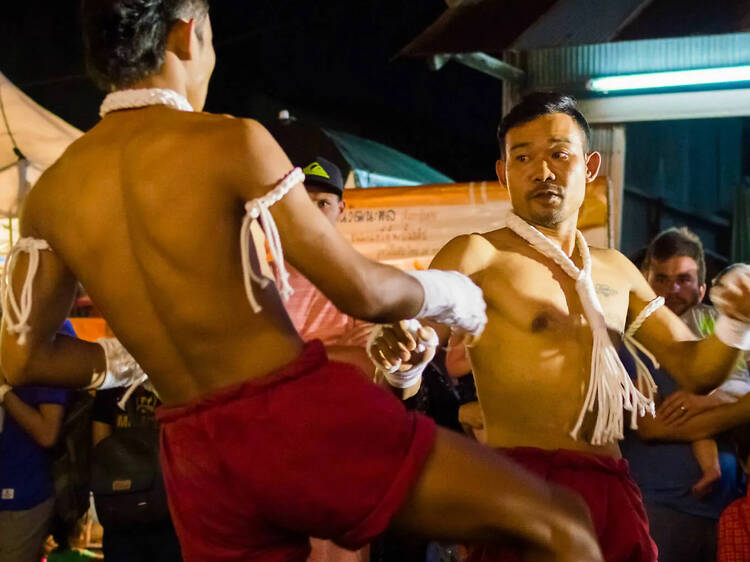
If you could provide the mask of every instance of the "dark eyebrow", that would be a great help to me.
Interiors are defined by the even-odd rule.
[[[516,149],[528,146],[532,145],[531,144],[530,142],[521,142],[523,143],[518,143],[512,146],[511,145],[510,151],[516,150]]]

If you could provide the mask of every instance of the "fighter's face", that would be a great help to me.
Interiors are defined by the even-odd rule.
[[[340,215],[343,211],[345,207],[345,203],[336,194],[324,191],[318,187],[310,185],[305,187],[309,196],[312,201],[321,211],[332,224],[336,224]]]
[[[705,284],[701,285],[698,279],[698,265],[693,258],[685,256],[676,256],[663,261],[651,260],[647,274],[647,278],[649,283],[658,296],[664,297],[666,306],[676,314],[680,315],[700,302],[703,298],[706,288]]]
[[[496,167],[500,182],[507,186],[514,211],[527,221],[544,227],[553,228],[571,217],[575,217],[584,199],[587,183],[595,179],[600,163],[599,153],[585,153],[586,142],[585,134],[576,122],[568,114],[555,113],[540,116],[531,121],[512,128],[507,132],[505,140],[505,159],[499,160]]]

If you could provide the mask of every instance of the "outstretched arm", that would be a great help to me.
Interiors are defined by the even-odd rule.
[[[395,268],[374,262],[359,254],[311,202],[302,184],[298,185],[269,209],[277,225],[286,259],[329,298],[342,312],[353,317],[375,322],[388,322],[417,316],[424,299],[424,292],[419,282]],[[260,124],[250,120],[237,120],[236,124],[240,129],[241,146],[230,147],[238,157],[228,159],[227,166],[228,179],[240,200],[249,201],[270,191],[292,168],[292,164],[273,138]]]
[[[698,392],[707,392],[720,385],[735,367],[740,355],[740,351],[721,342],[715,335],[698,341],[683,321],[666,307],[661,307],[652,314],[635,334],[635,338],[652,352],[661,365],[672,375],[683,388]],[[648,303],[654,299],[656,295],[640,272],[629,260],[620,255],[620,267],[631,283],[628,320],[632,321]]]

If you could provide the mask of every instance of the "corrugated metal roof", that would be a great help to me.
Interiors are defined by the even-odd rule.
[[[455,7],[447,9],[440,17],[401,50],[400,55],[413,56],[428,56],[445,53],[464,53],[480,51],[498,55],[514,41],[520,34],[540,17],[554,4],[556,0],[525,0],[521,2],[510,0],[481,0],[477,2],[461,3]]]
[[[417,56],[430,56],[435,54],[481,52],[498,55],[508,48],[528,49],[599,43],[610,41],[693,36],[750,31],[750,0],[610,0],[472,0],[458,3],[444,13],[401,51],[400,55]]]
[[[527,89],[558,88],[570,91],[580,90],[588,79],[599,76],[742,65],[750,64],[750,33],[729,34],[620,42],[533,50],[526,52],[524,68],[527,72]]]
[[[618,0],[614,1],[592,0],[559,0],[521,34],[509,48],[521,50],[607,42],[613,40],[621,29],[637,18],[638,15],[652,0]]]

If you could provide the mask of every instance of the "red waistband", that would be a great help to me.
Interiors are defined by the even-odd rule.
[[[217,406],[238,398],[252,396],[281,383],[309,374],[326,363],[328,359],[325,348],[320,340],[310,340],[304,344],[303,350],[297,358],[280,368],[264,376],[226,387],[186,404],[168,407],[160,406],[156,411],[156,419],[162,423],[168,423],[196,412]]]
[[[616,459],[609,456],[564,449],[549,450],[532,447],[516,447],[514,448],[497,448],[497,450],[517,462],[531,469],[545,467],[578,468],[588,470],[596,470],[625,476],[629,476],[629,468],[628,463],[624,458]]]

